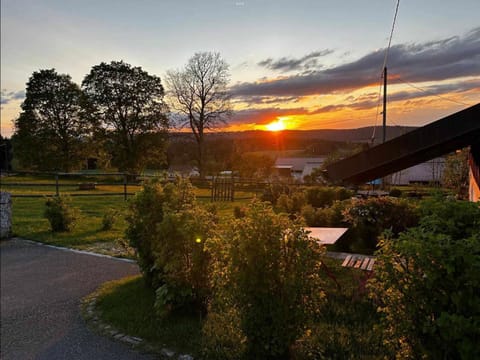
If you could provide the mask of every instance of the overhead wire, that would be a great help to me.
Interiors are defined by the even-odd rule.
[[[377,106],[376,111],[375,124],[373,128],[372,138],[371,139],[373,144],[375,137],[377,124],[378,122],[379,109],[381,94],[383,75],[384,77],[384,73],[383,71],[387,64],[389,52],[391,45],[392,40],[394,31],[399,8],[400,0],[397,0],[396,6],[389,38],[388,43],[388,44],[385,51],[383,64],[381,68],[380,82],[379,91],[377,99]]]
[[[396,78],[400,80],[400,82],[413,88],[417,90],[425,93],[429,95],[430,96],[434,96],[444,100],[452,102],[460,105],[471,106],[471,104],[449,98],[438,94],[432,93],[432,92],[422,88],[407,81],[401,77],[397,75]]]

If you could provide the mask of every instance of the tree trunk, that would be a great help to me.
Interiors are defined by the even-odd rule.
[[[203,136],[200,136],[198,139],[198,168],[200,179],[204,179],[205,176],[204,171],[204,141]]]

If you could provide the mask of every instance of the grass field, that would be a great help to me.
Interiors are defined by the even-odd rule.
[[[202,321],[199,317],[188,314],[173,314],[167,318],[161,319],[155,316],[153,307],[155,294],[152,290],[146,287],[141,276],[134,276],[106,283],[98,291],[99,296],[96,304],[102,315],[102,319],[124,333],[144,339],[160,348],[167,347],[176,351],[186,352],[197,355],[200,346]]]
[[[80,217],[72,231],[61,233],[51,233],[47,219],[44,216],[46,198],[43,196],[55,194],[55,187],[36,186],[20,187],[16,186],[11,188],[6,184],[2,182],[2,190],[10,192],[14,195],[41,195],[37,197],[13,197],[13,235],[20,237],[55,245],[92,251],[115,256],[127,257],[131,256],[125,247],[124,234],[126,227],[125,216],[128,205],[128,200],[134,196],[130,194],[125,202],[123,195],[107,196],[101,195],[106,192],[122,193],[124,185],[98,185],[96,190],[84,191],[79,191],[76,183],[70,187],[62,187],[60,195],[71,195],[71,204],[80,210]],[[215,205],[222,222],[233,216],[233,207],[245,205],[253,197],[255,193],[244,191],[239,191],[234,195],[240,199],[233,202],[216,202]],[[102,217],[111,209],[115,210],[118,214],[112,228],[106,231],[102,229]],[[210,202],[210,189],[195,189],[199,202],[204,203]],[[44,183],[45,179],[27,178],[24,182],[40,184]],[[128,186],[128,192],[135,192],[140,190],[141,186]],[[96,196],[74,196],[79,193],[83,195],[98,195]]]
[[[119,196],[99,197],[72,197],[72,206],[80,208],[80,217],[72,231],[56,233],[51,232],[48,221],[44,218],[45,204],[45,198],[13,198],[13,235],[20,237],[55,245],[99,252],[119,256],[127,256],[125,249],[120,245],[123,238],[126,225],[123,215],[128,204]],[[102,216],[110,209],[115,209],[119,215],[116,219],[111,230],[106,231],[102,230]]]

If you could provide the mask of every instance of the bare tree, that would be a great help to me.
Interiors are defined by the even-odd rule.
[[[204,165],[205,150],[204,135],[206,130],[212,129],[227,121],[232,112],[230,98],[227,89],[229,78],[228,64],[222,59],[219,53],[209,52],[195,53],[182,70],[172,70],[167,73],[166,82],[169,92],[171,103],[171,107],[179,117],[176,121],[182,126],[190,126],[197,144],[197,161],[200,177],[204,177]]]

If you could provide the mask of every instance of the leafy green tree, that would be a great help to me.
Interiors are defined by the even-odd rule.
[[[469,177],[468,156],[469,150],[466,148],[451,154],[447,156],[444,169],[443,176],[443,182],[445,187],[452,189],[457,196],[461,199],[468,199]]]
[[[164,90],[160,78],[149,74],[140,67],[134,67],[122,61],[113,61],[108,64],[103,62],[93,67],[82,83],[82,87],[92,109],[91,117],[99,122],[99,127],[109,136],[112,145],[109,149],[112,155],[112,161],[120,170],[135,172],[141,170],[154,159],[165,160],[164,151],[164,137],[156,135],[165,133],[168,128],[167,107],[163,100]]]
[[[453,201],[438,198],[422,204],[421,209],[423,216],[418,227],[410,229],[396,237],[388,236],[382,241],[375,266],[375,276],[369,285],[372,297],[378,305],[378,310],[382,315],[381,327],[385,343],[392,352],[391,358],[412,359],[475,359],[480,357],[478,342],[480,335],[480,279],[478,275],[480,260],[480,209],[473,203]],[[454,220],[450,221],[451,214],[455,214]]]
[[[183,70],[172,70],[167,73],[167,83],[171,96],[172,107],[179,116],[178,122],[183,126],[189,126],[195,138],[197,145],[197,163],[201,178],[205,175],[205,131],[211,130],[227,120],[231,113],[230,96],[227,91],[227,87],[229,80],[228,64],[222,59],[219,53],[205,52],[200,52],[191,57]]]
[[[8,171],[12,169],[12,143],[11,139],[5,138],[0,134],[0,171]]]
[[[26,97],[22,105],[22,112],[15,122],[14,147],[15,155],[24,167],[46,170],[60,170],[69,171],[74,167],[78,166],[83,157],[82,143],[91,131],[90,124],[82,118],[83,102],[82,90],[71,79],[69,75],[58,74],[54,69],[35,71],[27,82]]]
[[[244,153],[239,156],[235,161],[233,165],[235,170],[238,172],[241,177],[248,178],[258,178],[263,179],[267,178],[271,175],[274,164],[274,160],[272,158],[265,155],[260,155]]]

